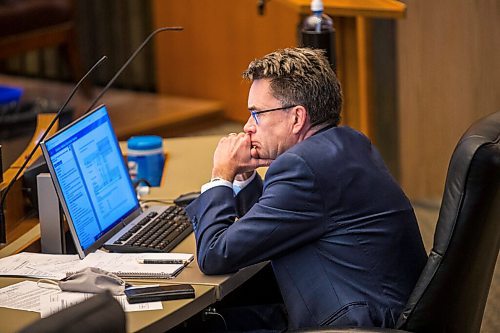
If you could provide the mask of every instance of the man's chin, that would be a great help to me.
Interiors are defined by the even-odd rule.
[[[260,159],[261,157],[259,153],[257,148],[255,146],[251,148],[251,157],[255,159]]]

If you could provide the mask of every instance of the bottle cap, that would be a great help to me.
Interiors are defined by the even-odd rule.
[[[324,8],[322,0],[312,0],[311,5],[311,11],[315,12],[319,11],[323,11]]]

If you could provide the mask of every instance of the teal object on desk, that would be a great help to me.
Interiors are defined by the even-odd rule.
[[[145,180],[152,186],[158,186],[160,185],[165,159],[163,151],[162,138],[158,136],[151,136],[135,136],[130,138],[127,142],[127,151],[128,167],[131,178],[133,182]]]

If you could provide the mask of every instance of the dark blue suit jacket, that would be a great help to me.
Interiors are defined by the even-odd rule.
[[[427,259],[411,204],[387,170],[379,154],[367,138],[360,133],[347,127],[335,127],[316,134],[291,148],[276,159],[267,170],[264,185],[258,176],[234,198],[231,187],[218,186],[206,191],[186,209],[194,225],[197,244],[197,256],[200,269],[207,274],[224,274],[261,261],[270,260],[288,312],[290,328],[324,325],[349,325],[393,327]]]

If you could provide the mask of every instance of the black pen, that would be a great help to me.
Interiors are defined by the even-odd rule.
[[[189,261],[180,259],[137,259],[138,263],[143,264],[181,264],[185,265],[189,263]]]

